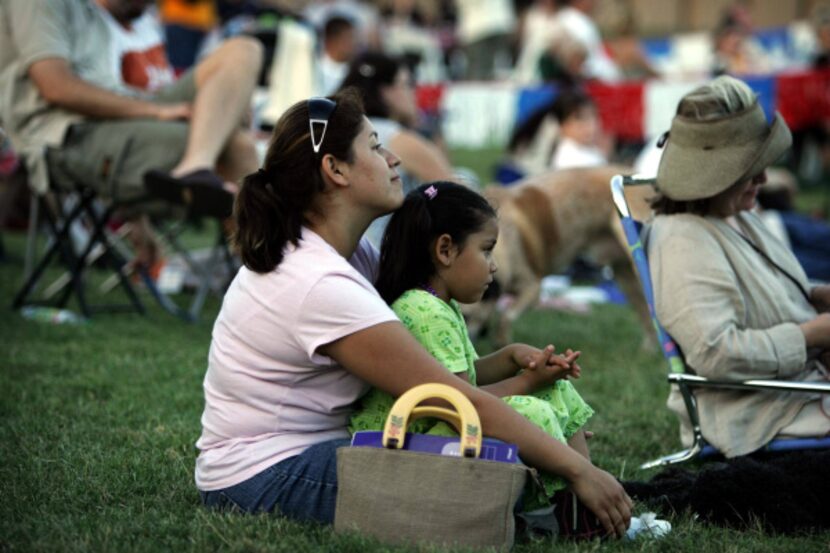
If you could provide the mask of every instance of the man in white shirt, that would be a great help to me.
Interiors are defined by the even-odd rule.
[[[354,23],[344,16],[334,15],[327,20],[322,33],[322,47],[318,59],[318,95],[328,96],[336,92],[348,72],[349,65],[356,55],[358,48],[357,33]]]

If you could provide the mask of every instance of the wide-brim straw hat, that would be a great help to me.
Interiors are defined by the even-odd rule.
[[[695,119],[678,114],[673,119],[657,174],[657,186],[662,194],[675,201],[688,201],[710,198],[742,180],[753,177],[777,160],[792,145],[792,138],[789,128],[777,111],[771,124],[767,122],[764,112],[756,99],[752,105],[744,110],[718,118],[706,120]],[[689,94],[686,98],[697,95],[702,103],[715,101],[711,91],[704,87]]]

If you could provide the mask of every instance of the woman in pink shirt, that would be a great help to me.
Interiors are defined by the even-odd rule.
[[[330,98],[315,98],[293,105],[277,123],[263,168],[245,178],[235,205],[238,244],[244,264],[229,289],[214,327],[204,388],[206,400],[195,477],[205,505],[223,508],[235,507],[247,512],[276,511],[299,520],[333,521],[337,486],[335,450],[348,444],[347,424],[354,402],[372,385],[396,397],[412,387],[429,381],[447,384],[461,390],[478,409],[486,435],[517,444],[524,461],[542,470],[564,476],[580,499],[596,514],[609,533],[621,536],[629,525],[631,502],[617,481],[580,454],[546,435],[495,397],[449,374],[409,333],[372,287],[378,254],[361,236],[374,219],[398,208],[404,199],[396,168],[401,161],[381,144],[354,91],[346,90]]]

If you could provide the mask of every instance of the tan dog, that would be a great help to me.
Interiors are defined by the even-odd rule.
[[[609,182],[614,173],[630,174],[632,170],[622,167],[603,167],[549,172],[525,179],[509,187],[489,186],[482,192],[498,210],[500,233],[493,255],[499,268],[494,276],[502,293],[514,295],[517,300],[500,315],[494,341],[499,344],[510,343],[512,324],[519,316],[538,301],[543,276],[566,270],[580,254],[600,264],[611,266],[618,284],[638,314],[648,339],[653,340],[653,330],[647,307],[629,255],[623,232],[611,196]],[[476,335],[485,323],[489,321],[495,308],[496,297],[465,309],[471,334]],[[652,187],[638,186],[625,190],[634,217],[643,220],[651,212],[645,200],[654,194]]]

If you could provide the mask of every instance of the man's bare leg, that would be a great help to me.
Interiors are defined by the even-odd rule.
[[[249,107],[253,91],[256,84],[262,62],[262,47],[254,38],[238,37],[228,40],[195,67],[196,97],[193,103],[187,146],[183,158],[170,173],[176,177],[201,169],[215,169],[220,156],[225,150],[232,135],[239,130],[239,124]],[[251,159],[256,160],[254,151],[252,159],[247,151],[240,162],[234,160],[232,165],[239,165],[238,172],[252,172],[258,166],[255,162],[251,166]]]
[[[216,168],[217,173],[226,181],[238,185],[243,177],[257,170],[260,165],[253,134],[245,130],[238,129],[232,133],[224,149],[219,158]]]

